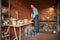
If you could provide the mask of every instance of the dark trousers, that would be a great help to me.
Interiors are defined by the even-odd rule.
[[[39,31],[39,24],[38,15],[36,15],[34,19],[34,34],[36,35]]]

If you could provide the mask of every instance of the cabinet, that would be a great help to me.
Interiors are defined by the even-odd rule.
[[[2,0],[2,8],[1,15],[2,13],[1,17],[2,17],[1,23],[2,21],[1,27],[2,25],[1,29],[2,27],[1,32],[2,30],[2,34],[1,37],[2,35],[2,40],[10,40],[10,27],[8,26],[9,22],[9,15],[10,17],[9,12],[9,0],[4,0],[6,1]]]

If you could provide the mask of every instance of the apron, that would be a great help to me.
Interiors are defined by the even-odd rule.
[[[39,31],[39,24],[38,15],[36,15],[34,19],[34,34],[36,35]]]

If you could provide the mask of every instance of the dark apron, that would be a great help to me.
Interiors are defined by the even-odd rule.
[[[34,34],[36,35],[39,31],[39,24],[38,15],[36,15],[34,19]]]

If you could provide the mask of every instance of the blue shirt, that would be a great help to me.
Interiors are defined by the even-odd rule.
[[[38,12],[37,8],[33,8],[32,10],[33,12],[32,11],[31,15],[34,19],[37,14],[38,16]]]

